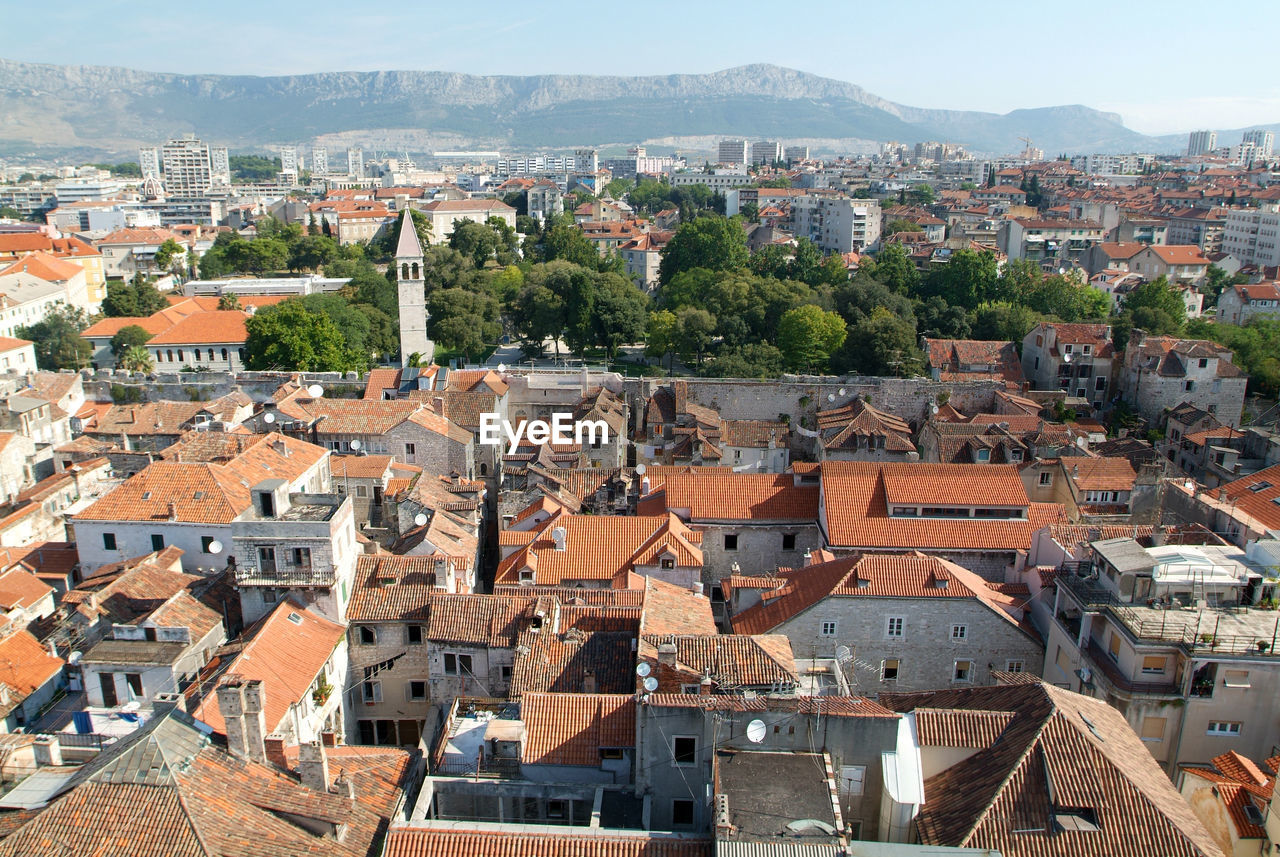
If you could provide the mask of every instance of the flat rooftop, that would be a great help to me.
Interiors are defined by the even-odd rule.
[[[721,793],[727,798],[729,819],[735,831],[719,838],[740,841],[763,842],[800,842],[812,844],[834,844],[839,842],[839,826],[832,799],[835,784],[828,779],[825,758],[822,754],[739,751],[719,751],[715,760]]]

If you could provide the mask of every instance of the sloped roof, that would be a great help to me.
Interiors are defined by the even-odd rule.
[[[599,767],[601,748],[635,748],[636,700],[631,694],[527,693],[521,699],[521,717],[526,729],[526,741],[523,748],[522,760],[524,764],[568,765]]]
[[[246,322],[248,314],[238,310],[221,310],[195,314],[185,317],[154,337],[146,343],[149,347],[191,345],[237,345],[245,342],[247,338]]]
[[[11,692],[9,703],[5,708],[11,710],[32,693],[60,674],[65,664],[62,659],[54,656],[31,634],[23,629],[11,633],[0,640],[0,683],[9,688]]]
[[[509,694],[512,698],[533,692],[564,693],[583,690],[586,677],[590,673],[598,693],[627,694],[633,691],[635,681],[633,643],[635,636],[628,632],[590,632],[572,627],[559,635],[545,625],[540,629],[527,629],[520,636],[513,664]]]
[[[690,521],[747,521],[792,520],[811,521],[817,519],[819,492],[818,486],[796,485],[792,474],[736,473],[726,468],[702,468],[693,473],[677,472],[666,475],[661,487],[654,487],[648,498],[641,498],[640,514],[653,514],[665,511],[688,510]]]
[[[855,398],[852,402],[839,408],[817,412],[817,425],[823,446],[827,449],[857,449],[859,438],[885,437],[884,450],[891,452],[915,452],[915,446],[911,439],[911,428],[905,420],[890,413],[878,410],[860,398]]]
[[[1136,480],[1136,473],[1131,463],[1125,458],[1096,458],[1078,457],[1070,460],[1067,470],[1072,480],[1080,491],[1132,491]]]
[[[400,230],[395,255],[396,259],[419,257],[424,255],[412,216],[412,209],[407,207],[401,219]]]
[[[533,854],[539,857],[711,857],[713,848],[710,840],[679,838],[652,838],[646,835],[575,835],[531,833],[518,833],[506,831],[429,829],[399,827],[391,829],[386,842],[384,857],[528,857]]]
[[[1219,849],[1119,711],[1101,701],[1037,682],[1003,686],[881,695],[880,702],[900,713],[929,708],[931,721],[954,717],[952,724],[931,724],[930,731],[948,733],[951,747],[968,732],[968,745],[982,745],[999,723],[972,717],[973,711],[1012,715],[996,740],[964,759],[925,780],[925,801],[915,822],[921,842],[926,845],[996,849],[1008,857],[1093,854],[1138,857],[1153,854],[1222,856]],[[1063,814],[1084,809],[1097,820],[1097,830],[1080,830]]]

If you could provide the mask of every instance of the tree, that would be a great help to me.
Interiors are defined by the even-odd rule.
[[[363,369],[368,358],[349,349],[339,328],[322,312],[310,310],[301,300],[291,299],[262,309],[246,320],[246,367],[251,370],[350,371]]]
[[[552,339],[556,344],[557,355],[559,341],[563,333],[565,324],[564,304],[557,292],[542,282],[527,279],[512,306],[512,319],[518,334],[525,342],[540,349],[547,339]]]
[[[919,275],[913,263],[902,246],[897,244],[890,244],[882,249],[870,265],[865,260],[859,268],[861,274],[863,266],[867,269],[866,273],[900,294],[914,294],[919,282]]]
[[[752,202],[747,202],[740,207],[740,213],[746,222],[753,223],[760,223],[759,208],[758,203]]]
[[[645,336],[649,298],[625,278],[617,274],[602,274],[598,280],[592,315],[592,325],[594,336],[594,344],[604,348],[609,359],[613,359],[620,345],[641,341]]]
[[[32,325],[16,328],[15,337],[33,341],[38,367],[45,370],[80,369],[88,365],[93,352],[91,344],[79,335],[87,326],[87,317],[82,309],[58,303],[42,320]]]
[[[491,294],[458,288],[451,288],[434,291],[428,305],[430,313],[429,330],[432,339],[451,349],[461,352],[468,361],[488,344],[495,341],[501,332],[499,303]]]
[[[716,325],[716,317],[706,310],[687,306],[680,309],[677,314],[676,339],[680,346],[682,357],[687,360],[694,359],[700,364],[707,347],[711,342]]]
[[[891,220],[888,224],[882,231],[882,235],[888,236],[900,233],[912,233],[921,231],[919,224],[907,219],[901,218]]]
[[[937,295],[943,298],[948,304],[973,309],[983,302],[995,298],[998,278],[998,269],[996,259],[990,251],[976,252],[967,248],[954,252],[946,264],[930,272],[920,290],[923,296]]]
[[[851,326],[845,346],[832,362],[838,370],[873,376],[893,375],[907,377],[918,373],[921,368],[921,359],[913,320],[901,318],[883,307],[877,307],[871,314]]]
[[[154,255],[153,259],[155,270],[170,272],[176,260],[185,255],[185,248],[172,238],[168,238],[163,242]]]
[[[221,311],[239,310],[242,309],[241,303],[238,296],[234,293],[225,293],[219,297],[217,309]]]
[[[23,219],[22,213],[14,207],[5,205],[7,206],[0,206],[0,218],[4,219],[19,220]]]
[[[739,220],[708,216],[680,225],[671,239],[663,250],[659,270],[659,280],[664,285],[678,273],[696,268],[704,268],[715,271],[745,267],[749,258],[745,232]]]
[[[152,338],[151,334],[142,327],[137,325],[127,325],[119,330],[111,339],[110,347],[113,355],[119,360],[126,351],[133,347],[143,345]]]
[[[750,343],[737,348],[723,349],[704,365],[702,374],[709,377],[765,379],[777,378],[784,370],[784,355],[776,346],[765,343]]]
[[[664,358],[672,356],[677,347],[677,329],[678,321],[676,315],[669,310],[665,309],[649,313],[646,328],[646,347],[645,352],[647,356],[658,357],[660,361]],[[669,359],[667,369],[671,368]]]
[[[318,234],[300,235],[287,243],[288,255],[286,263],[290,271],[299,271],[304,270],[315,271],[328,264],[337,257],[338,245],[334,239]]]
[[[920,184],[911,188],[907,195],[908,200],[917,205],[929,205],[934,201],[935,193],[933,187],[928,184]]]
[[[1180,326],[1185,321],[1186,307],[1180,292],[1168,283],[1166,277],[1160,276],[1155,280],[1141,284],[1128,293],[1124,300],[1123,307],[1126,311],[1133,312],[1143,307],[1161,311]]]
[[[619,178],[611,181],[606,185],[606,194],[611,198],[616,200],[622,199],[633,186],[635,182],[625,179]]]
[[[102,311],[106,317],[128,317],[139,318],[149,316],[169,306],[167,299],[149,282],[138,273],[130,282],[114,281],[108,284],[106,297],[102,304]]]
[[[1004,302],[991,302],[982,304],[974,311],[970,335],[975,339],[993,341],[1013,341],[1020,347],[1023,339],[1035,326],[1038,321],[1037,313],[1023,305]]]
[[[1239,273],[1228,275],[1225,270],[1215,265],[1211,265],[1207,268],[1205,281],[1201,289],[1206,296],[1204,310],[1217,305],[1218,299],[1226,288],[1247,283],[1247,277]]]
[[[830,357],[844,342],[848,332],[845,321],[836,313],[825,311],[815,305],[805,305],[785,312],[780,320],[777,344],[790,368],[811,370],[824,368]]]
[[[368,249],[370,257],[375,260],[387,260],[393,257],[397,248],[404,218],[398,215],[390,228],[385,230],[369,242]],[[418,235],[420,245],[424,250],[430,246],[432,239],[431,221],[428,215],[409,207],[410,218]]]
[[[571,223],[559,220],[544,231],[540,248],[543,261],[563,260],[585,268],[601,270],[601,257],[595,247],[579,228]]]
[[[154,361],[149,351],[143,345],[135,345],[126,349],[118,358],[118,366],[127,371],[148,374],[154,370]]]
[[[501,266],[513,264],[517,260],[518,238],[516,232],[500,218],[491,218],[484,224],[471,221],[465,221],[457,225],[449,238],[449,246],[471,258],[477,268],[483,268],[491,259]]]
[[[967,313],[960,307],[949,306],[941,297],[933,296],[917,304],[915,313],[919,335],[924,337],[940,338],[968,339],[971,330]]]

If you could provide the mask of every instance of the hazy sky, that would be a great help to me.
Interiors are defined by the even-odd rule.
[[[134,0],[13,4],[0,11],[3,29],[22,37],[4,40],[0,57],[37,63],[116,65],[158,71],[265,75],[344,70],[419,69],[488,74],[582,73],[657,74],[707,72],[755,62],[773,63],[855,83],[875,94],[912,106],[993,111],[1076,103],[1120,113],[1131,128],[1151,134],[1280,122],[1280,83],[1268,43],[1280,18],[1276,0],[1167,0],[1156,2],[1080,0],[1054,5],[1032,1],[890,3],[883,0],[811,0],[807,3],[640,0],[636,2],[377,2],[321,0],[227,0],[189,5]]]

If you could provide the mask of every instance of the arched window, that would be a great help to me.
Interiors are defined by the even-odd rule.
[[[174,352],[170,349],[166,351],[167,355],[167,362],[173,362],[174,358]]]
[[[162,352],[157,348],[154,353],[155,361],[158,362],[163,362],[163,357]]]
[[[480,476],[487,476],[487,463],[480,463]]]
[[[408,263],[402,264],[401,279],[409,280],[409,267]]]
[[[228,349],[224,348],[221,351],[221,357],[223,361],[228,361],[229,357]]]
[[[182,349],[178,349],[177,354],[177,358],[179,362],[183,362],[185,358],[184,357],[184,353]]]
[[[413,262],[411,266],[412,274],[412,279],[415,280],[419,279],[419,266],[417,262]]]

